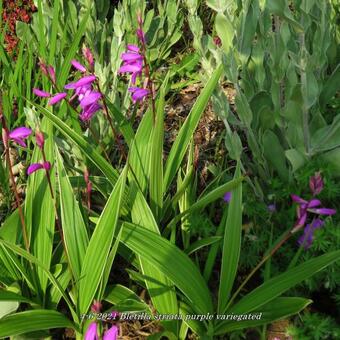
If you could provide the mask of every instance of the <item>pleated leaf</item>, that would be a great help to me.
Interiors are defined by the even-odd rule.
[[[258,308],[284,293],[286,291],[320,271],[340,258],[340,250],[328,253],[307,261],[306,262],[291,269],[267,281],[252,291],[244,297],[230,309],[230,312],[237,313],[245,313],[250,312],[257,308]]]
[[[129,223],[123,223],[121,241],[134,252],[154,266],[156,270],[160,271],[170,279],[184,294],[190,302],[190,306],[195,312],[202,313],[212,312],[213,307],[209,290],[205,282],[198,269],[186,254],[167,240],[153,232],[142,227]]]
[[[241,184],[232,191],[231,200],[229,204],[223,243],[222,258],[218,299],[218,312],[220,313],[224,312],[226,306],[233,286],[237,271],[241,245],[242,223],[242,186]],[[235,181],[241,177],[239,161],[234,176]]]
[[[208,103],[209,99],[217,84],[222,74],[222,66],[219,66],[214,72],[200,94],[192,108],[188,116],[180,130],[176,139],[172,147],[166,163],[163,185],[163,192],[166,192],[169,187],[179,168],[186,153],[188,146],[193,134],[197,127],[200,119]]]
[[[88,237],[86,227],[77,201],[63,164],[62,158],[57,148],[56,149],[56,155],[57,163],[60,204],[61,220],[68,260],[76,282],[79,280],[82,265],[88,243]]]
[[[44,330],[48,329],[63,328],[70,328],[75,329],[74,324],[62,314],[56,311],[52,310],[32,310],[28,311],[22,312],[6,316],[0,320],[0,338],[8,337],[30,332]]]
[[[126,176],[127,168],[125,168],[119,178],[109,198],[99,219],[88,246],[83,263],[79,288],[79,292],[78,303],[80,314],[86,313],[91,305],[103,275],[106,264],[107,257],[108,257],[117,225],[121,205],[122,197],[125,187]]]

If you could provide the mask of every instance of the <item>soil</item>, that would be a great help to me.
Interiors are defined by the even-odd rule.
[[[27,23],[29,23],[31,19],[32,13],[36,11],[36,8],[32,0],[3,0],[2,19],[2,23],[1,28],[6,33],[4,38],[6,51],[10,54],[15,53],[17,45],[19,40],[16,34],[16,21],[21,21]]]

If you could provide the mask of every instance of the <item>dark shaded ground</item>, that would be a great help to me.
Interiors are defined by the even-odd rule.
[[[5,33],[4,40],[6,51],[11,54],[15,52],[18,42],[18,38],[16,35],[16,21],[21,21],[26,23],[30,22],[31,17],[32,13],[36,11],[36,8],[32,0],[3,0],[2,17],[2,21],[1,30]]]

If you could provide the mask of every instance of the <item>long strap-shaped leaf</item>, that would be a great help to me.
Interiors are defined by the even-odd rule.
[[[267,281],[244,297],[230,309],[230,312],[237,313],[248,313],[261,306],[284,293],[284,292],[323,269],[340,258],[340,250],[331,252],[310,260],[294,268]]]
[[[22,256],[22,257],[42,268],[51,282],[58,290],[63,297],[68,306],[75,321],[76,322],[78,322],[78,319],[72,304],[68,296],[65,291],[61,286],[59,282],[53,275],[44,265],[43,263],[34,256],[29,253],[25,250],[16,245],[10,243],[6,241],[0,239],[0,244],[7,248],[11,250],[15,253]]]
[[[53,200],[51,194],[46,177],[45,171],[38,171],[31,175],[28,182],[26,199],[25,204],[25,214],[26,226],[30,235],[31,251],[44,265],[46,269],[49,269],[53,250],[53,240],[55,228],[55,213]],[[47,136],[44,148],[47,160],[54,164],[54,158],[53,125],[45,118],[42,123],[41,127]],[[42,297],[46,291],[48,278],[42,268],[37,267],[38,286],[38,292],[40,292]],[[35,146],[32,159],[32,163],[41,162],[42,158],[41,152],[39,148]],[[51,183],[54,188],[55,182],[55,172],[53,167],[50,173]]]
[[[231,317],[229,321],[222,321],[216,320],[215,335],[220,335],[232,332],[233,331],[246,328],[251,328],[278,320],[296,314],[308,306],[313,300],[295,297],[281,297],[275,299],[269,303],[263,306],[257,311],[253,311],[251,315],[254,315],[254,320],[238,320],[236,321],[231,319]],[[241,317],[247,316],[249,314],[242,314]],[[222,317],[226,317],[228,314],[225,315],[222,314]]]
[[[62,226],[67,255],[70,266],[76,282],[79,281],[82,264],[88,243],[88,237],[85,224],[78,204],[77,202],[65,169],[63,165],[63,161],[57,147],[56,149],[56,153],[60,201],[60,205]]]
[[[165,193],[169,187],[172,181],[175,176],[180,165],[186,153],[188,146],[193,134],[196,129],[199,122],[200,118],[204,111],[211,95],[215,88],[222,74],[222,64],[214,72],[206,85],[200,94],[190,112],[187,118],[179,132],[177,137],[172,147],[168,158],[166,163],[163,186],[163,193]]]
[[[224,236],[222,255],[222,259],[218,300],[218,313],[221,313],[226,307],[233,285],[234,280],[236,276],[237,271],[241,245],[242,221],[242,183],[232,191],[231,200],[228,211]],[[240,168],[240,162],[238,162],[234,177],[235,181],[241,177]]]
[[[209,290],[205,282],[198,269],[186,254],[169,241],[157,234],[142,227],[129,223],[124,223],[123,226],[121,241],[129,248],[151,264],[158,270],[167,276],[184,294],[188,299],[193,310],[199,313],[212,313],[213,307]]]
[[[155,269],[154,265],[142,256],[140,256],[140,264],[142,272],[145,278],[145,282],[150,296],[154,306],[159,314],[178,314],[178,306],[176,294],[172,283],[165,274]],[[136,190],[131,213],[132,219],[134,223],[151,231],[157,235],[159,235],[160,231],[149,206],[148,205],[142,193],[136,188]]]
[[[48,329],[61,328],[70,328],[75,329],[74,324],[62,314],[56,311],[50,310],[32,310],[13,314],[0,319],[0,338],[8,337],[21,334],[26,333]]]
[[[81,272],[81,278],[79,288],[79,294],[78,301],[79,311],[82,315],[87,312],[93,300],[101,280],[112,243],[113,238],[117,227],[117,223],[120,211],[122,196],[124,192],[126,179],[127,167],[125,167],[116,184],[106,204],[91,238],[86,252]]]

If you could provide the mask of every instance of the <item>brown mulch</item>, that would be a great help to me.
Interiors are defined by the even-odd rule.
[[[36,11],[36,7],[34,5],[33,0],[3,0],[2,21],[2,25],[1,29],[5,31],[5,46],[7,53],[11,54],[15,51],[19,40],[16,34],[16,22],[21,21],[27,23],[29,23],[31,19],[32,13]]]

